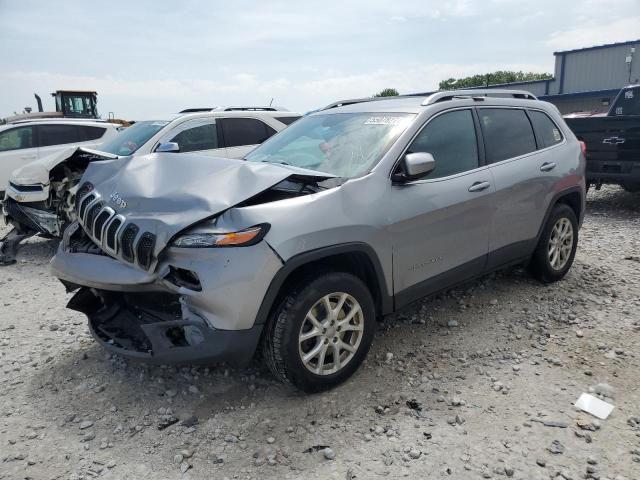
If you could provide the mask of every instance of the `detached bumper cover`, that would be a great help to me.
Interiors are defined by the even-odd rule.
[[[203,319],[189,312],[177,295],[162,292],[134,293],[114,292],[82,288],[72,298],[67,307],[87,315],[91,332],[95,339],[105,348],[115,353],[132,359],[161,364],[206,363],[225,361],[235,364],[243,364],[251,359],[257,346],[262,330],[262,325],[257,325],[247,330],[231,331],[212,328]]]

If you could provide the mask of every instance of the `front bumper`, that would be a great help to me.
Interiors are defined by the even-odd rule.
[[[252,246],[233,248],[167,248],[154,272],[147,272],[114,259],[105,254],[70,252],[66,235],[51,263],[52,272],[70,288],[82,287],[68,306],[87,315],[92,332],[99,342],[125,356],[163,363],[228,360],[236,361],[251,358],[262,328],[255,321],[262,302],[273,277],[282,266],[281,260],[264,241]],[[176,344],[171,336],[183,331],[184,342]],[[160,311],[146,300],[151,298],[162,307]]]
[[[42,208],[42,202],[29,203],[23,202],[19,202],[10,196],[6,196],[2,202],[2,212],[6,223],[20,224],[22,230],[31,231],[39,234],[57,236],[59,235],[58,220],[55,213]]]
[[[258,325],[246,330],[232,331],[218,330],[211,327],[200,317],[189,313],[185,307],[181,297],[167,293],[130,293],[101,291],[84,287],[77,292],[67,306],[88,315],[90,332],[99,344],[108,350],[131,359],[160,364],[208,363],[226,361],[235,364],[244,364],[252,358],[262,331],[262,325]]]

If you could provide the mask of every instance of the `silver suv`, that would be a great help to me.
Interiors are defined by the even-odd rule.
[[[51,268],[70,290],[78,290],[68,307],[86,313],[93,336],[107,348],[129,357],[164,363],[207,361],[248,361],[259,348],[275,376],[305,391],[319,391],[348,379],[363,361],[372,342],[377,317],[391,313],[420,298],[507,265],[525,262],[543,283],[562,279],[572,265],[585,204],[585,161],[581,147],[553,105],[539,101],[528,92],[472,90],[367,101],[345,101],[298,120],[240,160],[194,157],[188,169],[169,152],[89,165],[78,193],[78,221],[68,228]]]

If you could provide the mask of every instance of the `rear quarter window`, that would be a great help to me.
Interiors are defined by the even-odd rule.
[[[300,118],[302,118],[299,116],[285,116],[281,117],[273,117],[277,120],[282,123],[286,125],[289,125],[294,122]]]
[[[534,133],[530,122],[524,110],[518,109],[488,108],[478,109],[484,140],[487,159],[488,163],[494,163],[533,152],[537,149]]]
[[[106,128],[90,126],[78,126],[82,137],[83,141],[87,141],[94,140],[101,138],[106,133]]]
[[[529,111],[528,113],[537,136],[541,144],[539,148],[546,148],[562,142],[563,138],[561,131],[557,126],[545,113],[538,111]]]

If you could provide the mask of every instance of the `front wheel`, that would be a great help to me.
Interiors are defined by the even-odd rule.
[[[578,240],[578,221],[572,208],[565,204],[558,204],[553,209],[545,225],[530,264],[531,271],[541,282],[548,283],[558,281],[566,275],[572,264],[575,256]]]
[[[357,277],[347,273],[335,272],[324,274],[289,292],[276,310],[268,326],[263,342],[263,354],[272,373],[281,380],[306,392],[315,392],[328,389],[344,381],[352,375],[364,360],[373,340],[375,325],[375,309],[371,294],[365,284]]]

